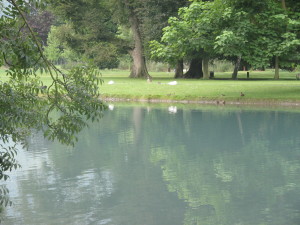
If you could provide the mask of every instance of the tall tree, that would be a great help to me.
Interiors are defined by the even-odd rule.
[[[177,1],[171,0],[162,1],[150,0],[127,0],[123,1],[119,0],[111,0],[114,10],[115,17],[119,23],[130,28],[132,32],[133,43],[129,50],[133,60],[130,77],[149,77],[146,65],[146,59],[148,54],[149,48],[148,42],[151,40],[158,39],[160,38],[162,33],[162,29],[166,24],[169,17],[175,15],[179,7],[184,5],[188,2],[185,0],[181,0]]]
[[[146,61],[144,53],[144,48],[142,35],[141,26],[141,22],[139,18],[138,17],[137,6],[133,3],[135,2],[131,2],[128,0],[124,0],[124,6],[127,10],[129,14],[128,16],[129,20],[130,27],[133,34],[134,46],[130,53],[132,57],[133,61],[133,65],[132,65],[130,77],[132,78],[143,77],[150,77],[149,73],[148,73],[146,65]],[[138,3],[137,1],[136,4]]]
[[[214,44],[214,39],[219,32],[218,27],[219,22],[221,19],[220,15],[222,11],[222,5],[215,2],[201,2],[195,1],[188,7],[184,7],[179,10],[179,18],[173,17],[169,19],[169,25],[164,29],[164,33],[160,43],[156,41],[152,41],[152,54],[156,57],[170,61],[182,58],[191,60],[190,70],[185,76],[189,78],[200,78],[202,74],[199,68],[202,68],[203,76],[204,80],[209,78],[208,65],[210,58],[215,57]]]
[[[169,20],[170,25],[164,29],[164,34],[160,43],[156,42],[152,43],[153,47],[152,52],[157,58],[162,58],[168,61],[173,61],[182,57],[188,58],[188,56],[195,55],[199,58],[197,61],[194,56],[191,65],[195,65],[199,68],[199,60],[201,57],[203,68],[204,78],[208,77],[207,63],[209,58],[219,55],[236,58],[235,70],[232,77],[236,79],[238,69],[241,59],[254,67],[265,67],[270,65],[274,61],[276,73],[274,78],[279,79],[279,66],[290,63],[295,64],[299,50],[299,8],[295,7],[289,7],[288,1],[283,1],[279,2],[274,0],[255,1],[243,0],[242,1],[232,0],[228,1],[216,0],[212,2],[195,1],[188,7],[182,8],[179,12],[179,19],[173,18]]]
[[[140,0],[115,0],[105,1],[87,0],[65,1],[49,0],[52,4],[55,11],[74,25],[74,28],[77,33],[72,39],[74,48],[85,50],[85,55],[89,56],[94,59],[99,58],[99,53],[107,55],[109,53],[115,52],[120,54],[120,51],[116,51],[111,44],[115,44],[119,49],[126,50],[130,53],[132,60],[131,72],[130,77],[150,77],[146,65],[146,59],[149,40],[157,39],[161,34],[161,29],[167,21],[168,17],[176,12],[178,8],[187,2],[186,0],[175,1],[171,0],[160,2],[153,0],[148,0],[144,1]],[[131,42],[120,40],[120,36],[124,36],[121,32],[124,28],[131,29]],[[111,49],[105,52],[100,49]],[[104,34],[108,34],[108,38],[103,37]],[[83,47],[81,43],[86,43]]]

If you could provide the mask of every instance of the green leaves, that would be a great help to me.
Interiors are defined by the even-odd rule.
[[[49,44],[46,48],[46,54],[55,62],[60,61],[78,63],[89,61],[89,63],[93,62],[98,68],[114,68],[118,66],[118,58],[121,53],[120,48],[125,44],[117,37],[118,27],[113,19],[107,2],[102,0],[100,1],[85,0],[67,1],[61,2],[63,1],[50,0],[53,13],[57,14],[63,22],[63,23],[56,27],[52,27],[50,35],[48,39]]]
[[[274,56],[284,56],[290,54],[294,54],[298,45],[299,36],[296,32],[297,22],[291,19],[288,14],[284,13],[280,6],[275,4],[271,1],[265,1],[261,3],[263,7],[256,11],[246,13],[247,7],[239,4],[232,1],[231,14],[226,12],[224,17],[228,20],[221,35],[217,36],[215,44],[215,49],[221,54],[229,56],[236,56],[241,55],[244,60],[254,67],[262,67],[269,66]]]
[[[175,61],[181,58],[190,58],[202,56],[211,57],[215,55],[214,41],[217,35],[220,33],[219,24],[221,20],[221,13],[224,7],[217,2],[210,2],[194,1],[190,6],[179,9],[178,18],[169,18],[169,26],[163,29],[163,34],[160,45],[155,42],[151,42],[152,54],[153,58],[162,58],[167,61]]]
[[[300,36],[299,9],[287,12],[281,8],[281,4],[271,0],[258,1],[237,1],[233,0],[227,1],[216,0],[207,2],[201,1],[195,1],[188,7],[181,8],[178,14],[178,18],[170,18],[168,27],[164,28],[164,33],[160,43],[155,42],[151,42],[152,54],[154,59],[163,59],[167,61],[190,56],[198,52],[199,55],[202,50],[203,55],[210,55],[210,57],[242,57],[242,59],[254,67],[261,67],[270,66],[273,57],[277,56],[283,58],[296,58],[294,55],[298,54]]]
[[[27,148],[27,138],[34,132],[43,131],[45,136],[52,140],[57,140],[68,145],[73,145],[77,140],[76,136],[87,124],[87,119],[96,120],[101,118],[103,111],[106,107],[99,98],[99,86],[102,82],[99,71],[94,67],[89,65],[73,68],[67,72],[63,72],[50,63],[45,56],[36,36],[25,17],[23,12],[27,10],[27,3],[35,3],[35,1],[11,0],[11,5],[7,6],[5,13],[0,19],[0,48],[2,51],[0,58],[0,66],[7,66],[5,81],[0,82],[0,180],[7,180],[8,176],[6,172],[20,167],[15,158],[18,148]],[[6,205],[9,204],[7,189],[0,187],[0,204]],[[51,77],[50,85],[47,86],[42,83],[39,76],[40,72],[47,72]]]
[[[87,125],[86,121],[92,118],[92,120],[101,118],[103,111],[106,107],[99,98],[98,86],[102,83],[98,70],[88,67],[78,67],[70,70],[67,74],[63,74],[63,79],[57,78],[49,90],[48,97],[47,117],[46,118],[48,127],[46,130],[45,136],[52,140],[56,139],[65,144],[69,144],[74,145],[76,139],[75,135],[84,127]]]

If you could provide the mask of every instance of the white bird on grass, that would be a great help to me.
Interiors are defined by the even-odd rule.
[[[115,83],[115,82],[111,80],[111,81],[108,82],[109,85],[111,85]]]
[[[169,85],[177,85],[177,81],[172,81],[167,84]]]

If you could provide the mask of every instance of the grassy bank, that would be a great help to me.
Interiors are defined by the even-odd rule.
[[[216,73],[214,80],[201,80],[177,79],[177,85],[168,85],[169,82],[174,81],[173,73],[151,73],[153,79],[150,84],[144,79],[129,79],[127,71],[102,71],[104,83],[101,87],[102,98],[141,99],[148,100],[152,99],[159,100],[190,101],[195,101],[213,103],[218,101],[248,103],[276,103],[280,102],[289,103],[293,103],[300,102],[300,81],[295,80],[295,73],[285,72],[281,72],[281,80],[273,80],[273,71],[262,72],[258,71],[250,72],[250,79],[247,79],[246,72],[239,72],[239,80],[230,80],[231,73]],[[114,84],[108,85],[109,81],[114,81]],[[241,97],[241,91],[245,95]]]
[[[221,72],[215,74],[215,79],[210,80],[194,79],[177,79],[177,85],[169,85],[168,82],[175,81],[173,73],[161,72],[152,72],[151,75],[153,78],[151,84],[144,79],[128,79],[129,71],[107,70],[101,71],[104,82],[100,88],[101,96],[106,99],[133,100],[174,101],[185,102],[220,103],[224,101],[227,103],[274,104],[300,104],[300,80],[295,79],[296,72],[281,72],[280,76],[280,80],[273,80],[274,71],[254,71],[250,72],[250,79],[247,79],[246,72],[239,72],[238,80],[230,80],[231,73]],[[46,86],[50,81],[50,77],[45,74],[41,77]],[[4,74],[2,69],[0,76],[4,79]],[[113,84],[109,84],[109,81],[113,81]],[[241,91],[245,95],[241,97]]]

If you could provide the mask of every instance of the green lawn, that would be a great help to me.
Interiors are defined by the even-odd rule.
[[[292,101],[290,102],[300,101],[300,81],[295,80],[295,72],[281,72],[281,80],[273,80],[273,71],[264,72],[256,71],[250,72],[250,79],[246,80],[246,72],[239,72],[239,80],[230,80],[231,73],[216,73],[214,80],[203,80],[177,79],[177,85],[172,86],[167,83],[175,80],[172,73],[151,73],[153,80],[150,84],[144,79],[132,79],[128,78],[129,71],[102,71],[102,76],[105,83],[99,88],[103,97],[109,97],[137,99],[161,99],[206,101],[216,100],[239,101],[255,102],[258,101]],[[114,84],[110,85],[107,83],[112,80]],[[239,95],[243,92],[244,96]]]
[[[230,80],[231,73],[215,73],[215,79],[210,80],[194,79],[177,79],[177,85],[168,85],[168,82],[174,81],[173,73],[161,72],[152,72],[150,73],[153,78],[152,82],[148,83],[145,79],[134,79],[128,78],[129,71],[107,70],[100,71],[104,82],[100,88],[101,96],[105,98],[138,99],[177,100],[204,101],[217,101],[217,100],[230,102],[266,102],[270,103],[277,102],[300,102],[300,80],[295,79],[296,72],[281,72],[280,76],[280,80],[273,80],[274,71],[250,71],[250,79],[246,79],[246,72],[239,72],[238,80]],[[50,81],[50,77],[45,74],[41,77],[46,86]],[[1,80],[4,80],[4,69],[0,69]],[[114,84],[110,85],[107,83],[114,80]],[[240,96],[242,91],[245,96]]]

